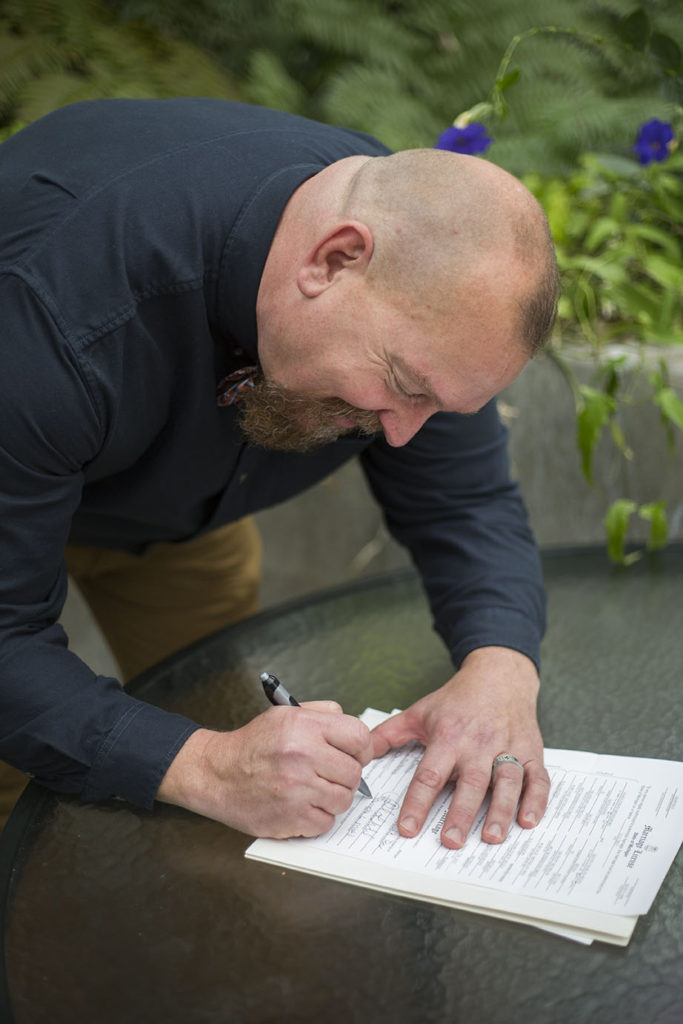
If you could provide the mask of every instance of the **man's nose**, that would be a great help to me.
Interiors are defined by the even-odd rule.
[[[386,410],[378,413],[384,435],[388,444],[394,447],[399,447],[407,444],[423,425],[435,410],[419,408],[408,408],[400,411]]]

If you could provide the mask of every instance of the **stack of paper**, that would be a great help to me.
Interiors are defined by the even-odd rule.
[[[396,820],[406,790],[424,748],[411,743],[372,762],[363,771],[374,797],[357,796],[349,810],[337,818],[331,831],[315,839],[257,840],[246,850],[246,857],[378,890],[529,924],[587,944],[596,939],[620,945],[628,944],[639,915],[647,913],[683,839],[683,819],[680,803],[683,786],[683,763],[660,760],[545,749],[545,763],[552,782],[547,812],[537,827],[527,831],[515,823],[503,845],[488,845],[480,839],[487,806],[483,805],[464,848],[455,852],[440,844],[440,834],[454,786],[448,786],[437,799],[419,836],[409,839],[399,836]],[[369,708],[361,717],[371,728],[388,716]]]

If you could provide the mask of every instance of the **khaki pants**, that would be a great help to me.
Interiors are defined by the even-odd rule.
[[[261,571],[261,541],[253,519],[247,517],[196,539],[178,544],[155,544],[141,556],[110,549],[71,545],[66,548],[66,563],[69,574],[87,601],[120,666],[122,682],[127,682],[141,671],[186,645],[258,610],[258,593]],[[26,783],[26,775],[0,761],[0,829]]]

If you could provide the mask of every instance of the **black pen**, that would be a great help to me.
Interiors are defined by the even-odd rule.
[[[300,707],[299,702],[290,694],[279,680],[273,675],[263,671],[260,676],[264,691],[267,697],[273,705],[280,706],[291,706]],[[372,798],[372,794],[367,784],[361,776],[358,791],[365,796]]]

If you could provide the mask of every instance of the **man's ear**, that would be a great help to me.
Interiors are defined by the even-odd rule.
[[[336,227],[319,240],[300,266],[297,277],[297,285],[302,294],[311,299],[320,294],[333,284],[341,274],[352,272],[363,275],[371,258],[374,246],[374,239],[371,231],[367,225],[358,221],[348,221]]]

